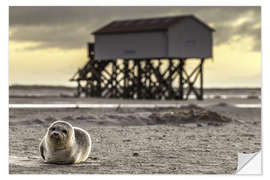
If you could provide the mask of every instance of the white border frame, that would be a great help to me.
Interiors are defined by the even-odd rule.
[[[270,8],[269,0],[187,0],[183,1],[179,0],[136,0],[136,2],[131,0],[65,0],[10,0],[2,2],[1,11],[0,10],[1,26],[1,60],[0,71],[1,75],[0,86],[1,91],[0,95],[1,97],[1,122],[1,157],[1,174],[8,174],[8,147],[8,137],[7,139],[8,130],[8,57],[8,6],[20,5],[25,6],[103,6],[176,6],[249,6],[262,6],[262,75],[262,103],[263,107],[262,120],[262,139],[267,139],[270,131],[264,131],[264,127],[270,128],[269,110],[270,106],[270,82],[267,80],[270,75],[268,68],[270,64],[269,50],[270,46],[270,30],[269,26]],[[122,175],[120,176],[110,176],[110,179],[124,179],[129,178],[133,179],[142,178],[148,178],[163,179],[168,177],[178,179],[182,177],[165,175],[159,176],[146,176],[142,175],[138,176]],[[268,152],[263,155],[263,159],[268,159],[268,162],[263,160],[263,167],[268,170],[269,164],[269,140],[262,142],[263,151]],[[259,178],[269,179],[269,175],[270,171],[266,170],[262,173],[265,175],[254,177]],[[49,176],[22,176],[28,179],[36,178],[47,179]],[[245,179],[254,178],[253,176],[235,176],[233,175],[228,178],[241,178]],[[109,177],[103,175],[87,176],[88,175],[79,177],[94,178]],[[187,176],[183,177],[186,179],[202,178],[201,176]],[[22,178],[20,175],[12,175],[7,178]],[[66,176],[63,178],[72,179],[75,177],[73,176]],[[216,178],[216,176],[206,176],[207,179]],[[226,176],[219,176],[218,178],[226,178]]]

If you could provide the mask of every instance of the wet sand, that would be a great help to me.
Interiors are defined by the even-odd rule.
[[[237,152],[242,152],[249,153],[258,152],[261,148],[261,108],[237,108],[230,106],[230,102],[216,104],[218,101],[213,102],[203,101],[206,105],[205,110],[210,110],[231,120],[227,122],[221,122],[212,118],[207,120],[199,119],[195,121],[177,121],[177,115],[170,119],[171,112],[179,111],[179,109],[170,109],[166,108],[152,109],[143,108],[137,109],[95,109],[72,108],[66,109],[9,109],[10,118],[9,139],[9,173],[14,174],[65,174],[67,173],[76,174],[153,174],[159,173],[166,174],[231,174],[235,173],[237,166]],[[88,131],[91,135],[93,143],[93,147],[92,152],[86,162],[80,164],[70,165],[56,165],[44,164],[39,155],[38,146],[41,139],[44,135],[49,124],[58,119],[66,120],[74,126],[80,127]],[[259,100],[252,100],[259,103]]]

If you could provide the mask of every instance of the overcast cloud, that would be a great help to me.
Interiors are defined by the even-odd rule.
[[[82,48],[86,46],[86,42],[93,41],[93,37],[90,33],[113,20],[161,16],[176,15],[193,14],[215,29],[214,39],[215,45],[218,45],[231,42],[233,37],[237,40],[248,37],[252,38],[254,43],[252,51],[260,51],[261,47],[261,16],[260,7],[10,7],[9,12],[10,34],[10,40],[18,42],[35,42],[40,44],[31,49],[44,48],[49,48],[72,49]]]

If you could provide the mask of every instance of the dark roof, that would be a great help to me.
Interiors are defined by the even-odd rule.
[[[172,16],[156,18],[138,19],[124,20],[114,21],[93,32],[92,34],[96,35],[97,34],[103,34],[122,33],[135,32],[156,31],[165,31],[171,26],[177,23],[179,23],[183,20],[191,18],[195,20],[207,28],[211,31],[214,31],[214,29],[210,27],[206,24],[194,16],[192,15],[186,15],[184,16]]]

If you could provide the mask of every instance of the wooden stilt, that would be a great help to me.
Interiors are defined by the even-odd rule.
[[[184,59],[180,59],[179,75],[180,76],[179,81],[179,99],[182,100],[183,100],[184,96],[184,85],[183,81],[184,79],[183,75],[184,63]]]
[[[203,70],[204,58],[201,59],[200,68],[200,96],[199,100],[203,100],[203,94],[204,96],[203,87]]]

